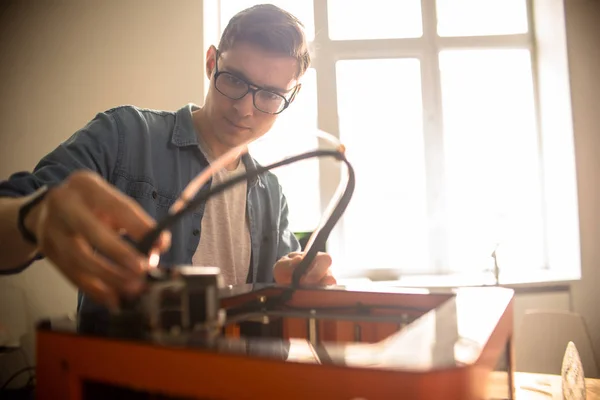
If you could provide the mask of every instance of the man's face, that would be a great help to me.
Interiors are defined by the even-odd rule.
[[[251,139],[259,138],[269,131],[278,116],[261,111],[254,106],[252,90],[243,97],[236,100],[229,97],[221,92],[230,93],[227,89],[244,88],[249,84],[251,89],[265,89],[273,93],[281,95],[286,99],[290,99],[298,82],[296,77],[297,69],[297,62],[295,58],[269,52],[255,45],[247,43],[240,43],[223,53],[218,52],[212,46],[207,53],[207,73],[210,80],[210,87],[204,105],[212,127],[214,138],[222,147],[231,148]],[[277,97],[266,92],[256,94],[257,106],[272,103]],[[218,81],[219,85],[219,91],[215,86],[215,74],[217,70],[221,73]]]

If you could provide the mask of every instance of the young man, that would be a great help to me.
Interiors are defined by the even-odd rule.
[[[210,80],[210,88],[203,107],[188,105],[175,112],[159,111],[123,106],[100,113],[84,127],[42,159],[32,173],[19,173],[0,183],[0,271],[16,274],[37,258],[46,257],[71,281],[81,289],[80,310],[99,305],[117,308],[119,296],[137,294],[141,288],[143,272],[149,267],[149,261],[122,238],[123,233],[137,241],[164,216],[189,182],[215,159],[239,144],[267,133],[280,113],[290,106],[300,89],[300,80],[310,62],[302,24],[288,13],[269,4],[243,10],[230,21],[216,49],[213,45],[207,50],[206,73]],[[288,205],[275,176],[267,173],[212,198],[192,214],[187,216],[157,242],[155,251],[161,253],[161,263],[220,266],[226,284],[266,282],[290,283],[293,269],[301,259],[298,242],[288,227]],[[329,284],[336,282],[329,272],[331,260],[327,254],[319,254],[306,277],[306,283]],[[213,184],[257,165],[248,154],[215,175]]]

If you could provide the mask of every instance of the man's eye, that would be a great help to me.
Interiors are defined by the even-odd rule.
[[[230,84],[235,85],[242,85],[244,84],[243,81],[236,77],[232,75],[228,74],[226,74],[227,79]]]
[[[268,92],[264,91],[266,92],[262,92],[264,95],[266,100],[271,101],[281,101],[282,99],[282,97],[274,93]]]

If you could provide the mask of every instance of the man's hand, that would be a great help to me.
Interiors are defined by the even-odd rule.
[[[138,293],[143,287],[142,275],[148,267],[148,257],[140,253],[121,237],[125,234],[136,241],[141,239],[155,224],[152,218],[134,201],[114,188],[99,176],[90,172],[74,172],[64,183],[50,191],[42,202],[33,208],[25,220],[25,225],[37,238],[39,251],[44,255],[74,284],[97,302],[113,309],[118,307],[119,297]],[[164,252],[170,245],[170,236],[165,232],[152,252]]]
[[[306,273],[299,283],[309,285],[320,285],[324,286],[337,284],[332,274],[330,269],[332,262],[330,255],[326,253],[319,252],[313,261]],[[293,252],[281,258],[274,266],[274,275],[275,281],[279,284],[291,284],[294,270],[301,261],[303,257],[302,253]]]

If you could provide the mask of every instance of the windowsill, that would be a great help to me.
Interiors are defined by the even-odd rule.
[[[494,276],[490,273],[484,274],[446,274],[424,275],[408,275],[392,280],[372,280],[368,278],[346,278],[338,279],[338,284],[357,289],[364,285],[378,288],[387,287],[401,287],[443,290],[449,290],[459,287],[470,287],[495,286]],[[578,281],[580,277],[563,272],[544,270],[532,272],[513,274],[506,273],[500,276],[500,282],[499,286],[513,289],[518,292],[557,290],[568,290],[571,283]]]

